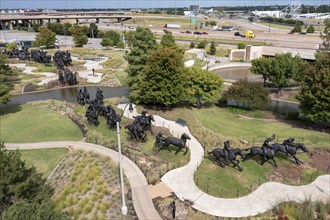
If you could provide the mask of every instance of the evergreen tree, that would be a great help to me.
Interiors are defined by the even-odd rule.
[[[212,41],[210,47],[210,53],[211,55],[215,55],[216,53],[216,49],[214,41]]]
[[[127,82],[131,89],[130,93],[130,97],[132,101],[138,100],[139,98],[140,86],[139,86],[142,80],[142,76],[144,71],[144,66],[148,59],[150,52],[157,48],[156,38],[149,28],[137,27],[135,32],[130,32],[126,35],[128,42],[131,47],[130,52],[125,57],[129,64],[127,69],[128,75]]]
[[[87,36],[91,38],[96,38],[98,34],[98,27],[95,23],[91,23],[88,29],[88,33]]]
[[[12,70],[7,63],[7,56],[3,54],[0,54],[0,103],[6,103],[10,101],[11,97],[8,93],[9,93],[12,87],[10,84],[4,84],[4,82],[8,82],[12,81],[17,80],[17,73]]]
[[[30,203],[40,203],[44,200],[50,198],[52,194],[52,189],[47,185],[45,185],[45,179],[43,179],[41,174],[36,172],[35,167],[28,168],[25,166],[25,162],[21,160],[19,151],[10,151],[6,150],[4,145],[2,142],[0,145],[0,171],[1,175],[0,182],[0,217],[5,209],[14,204],[24,200]]]
[[[314,27],[315,26],[311,25],[307,28],[306,33],[314,33],[315,31]]]
[[[162,36],[161,42],[161,46],[164,48],[178,48],[178,47],[175,41],[175,38],[172,33],[173,32],[167,31],[166,30],[165,35]]]
[[[48,47],[54,45],[54,44],[56,40],[56,34],[52,31],[46,27],[42,26],[40,26],[38,30],[39,32],[36,36],[35,44],[38,46],[44,46]]]
[[[100,44],[104,47],[114,46],[114,44],[113,40],[107,37],[103,37],[105,38],[102,38],[102,40]]]

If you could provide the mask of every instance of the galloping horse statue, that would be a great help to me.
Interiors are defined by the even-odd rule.
[[[188,147],[186,145],[187,140],[189,140],[191,139],[187,134],[183,133],[180,138],[181,139],[173,137],[168,137],[163,140],[162,139],[161,145],[161,149],[160,147],[159,151],[163,149],[163,147],[167,147],[168,151],[171,152],[169,145],[171,144],[178,147],[178,148],[175,154],[176,154],[183,148],[187,149],[186,150],[184,154],[185,156],[188,151]]]
[[[234,166],[232,167],[238,167],[239,171],[243,171],[243,169],[238,165],[240,161],[236,159],[237,155],[239,155],[242,157],[240,158],[246,159],[246,157],[242,150],[239,148],[228,149],[228,159]],[[223,158],[226,159],[225,150],[221,148],[216,148],[210,152],[208,151],[206,152],[210,155],[212,155],[216,158],[215,162],[217,162],[222,166],[220,167],[225,167],[226,164],[220,161],[222,160],[219,159]]]
[[[271,159],[274,163],[274,166],[278,167],[277,166],[275,159],[274,161],[275,154],[279,151],[286,153],[286,150],[281,147],[282,146],[276,145],[275,144],[271,146],[273,147],[269,149],[266,149],[266,153],[264,155],[264,152],[262,148],[260,147],[254,146],[250,148],[244,149],[244,151],[251,151],[247,154],[246,155],[246,159],[243,160],[246,160],[257,155],[259,155],[263,158],[267,158],[262,160],[261,165],[262,165],[267,161]]]
[[[296,156],[298,149],[300,149],[304,152],[308,152],[308,150],[304,144],[303,143],[299,143],[285,144],[276,143],[272,145],[273,147],[280,148],[280,151],[287,154],[285,155],[289,155],[288,154],[294,159],[296,164],[298,165],[303,164],[303,162],[299,160]],[[285,143],[284,141],[283,143]]]

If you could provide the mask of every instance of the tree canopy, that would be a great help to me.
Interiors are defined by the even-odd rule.
[[[191,68],[187,69],[188,81],[188,85],[186,86],[187,90],[187,96],[191,103],[196,103],[199,108],[202,105],[211,105],[214,101],[218,101],[220,97],[220,94],[224,80],[218,75],[210,71],[201,69],[196,67]]]
[[[266,105],[269,100],[268,93],[268,91],[263,87],[262,83],[254,82],[250,82],[246,79],[242,79],[233,83],[231,87],[229,87],[229,89],[224,92],[222,99],[227,101],[232,100],[234,100],[238,105],[240,104],[244,106],[242,107],[246,107],[254,109],[261,109],[265,108]]]
[[[161,46],[164,48],[178,48],[178,47],[175,41],[175,37],[173,36],[172,32],[168,31],[166,31],[164,35],[162,37],[161,42]]]
[[[270,58],[260,57],[262,58],[254,59],[251,62],[252,66],[250,69],[251,72],[258,75],[262,75],[262,77],[264,81],[264,86],[266,86],[266,81],[268,80],[271,73],[271,66],[272,68],[271,60]]]
[[[17,80],[17,73],[12,70],[7,63],[7,56],[3,54],[0,54],[0,103],[6,103],[10,101],[11,100],[11,96],[8,94],[12,87],[10,84],[4,84],[5,82],[9,82],[15,80]]]
[[[215,55],[216,53],[216,49],[214,41],[212,41],[210,47],[210,53],[211,55]]]
[[[42,174],[36,172],[35,167],[29,168],[25,166],[25,162],[21,160],[19,151],[10,151],[6,150],[4,145],[2,142],[0,145],[0,171],[1,175],[0,182],[0,217],[4,210],[5,210],[12,205],[17,203],[23,201],[30,203],[36,203],[41,204],[45,199],[49,199],[52,194],[52,189],[48,185],[44,185],[46,180],[42,178]]]
[[[72,26],[69,30],[72,36],[73,36],[73,40],[76,46],[82,46],[88,43],[88,39],[86,35],[86,31],[83,27],[77,26]]]
[[[327,52],[321,52],[316,53],[316,62],[305,69],[303,76],[302,76],[300,92],[297,98],[300,102],[300,108],[305,115],[313,121],[317,121],[330,122],[330,91],[329,87],[330,83],[330,54]]]
[[[169,48],[160,48],[151,52],[149,59],[148,59],[144,70],[144,74],[139,87],[140,91],[139,102],[147,104],[158,104],[168,106],[173,105],[179,103],[182,99],[186,97],[187,76],[184,70],[185,70],[183,60],[183,54],[175,49]]]
[[[54,45],[54,44],[56,40],[56,33],[52,31],[46,27],[42,26],[40,26],[38,30],[39,32],[36,36],[35,44],[38,46],[44,46],[48,47]]]
[[[131,91],[130,93],[130,97],[133,101],[138,100],[139,92],[139,85],[142,79],[142,75],[144,71],[144,66],[149,58],[149,53],[158,47],[156,42],[156,38],[149,28],[137,27],[136,32],[129,32],[127,35],[127,40],[131,47],[130,51],[125,57],[129,64],[127,69],[128,75],[127,82],[130,87]]]

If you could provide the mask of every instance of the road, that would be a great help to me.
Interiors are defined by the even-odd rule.
[[[140,220],[162,220],[155,208],[153,204],[145,177],[141,170],[131,160],[124,156],[122,156],[122,160],[123,168],[125,175],[130,183],[132,194],[132,198],[135,211],[137,215]],[[6,149],[31,149],[54,148],[65,148],[71,146],[75,148],[93,152],[109,157],[118,164],[119,157],[118,152],[102,146],[88,143],[84,142],[70,141],[58,141],[54,142],[49,142],[27,143],[16,144],[6,143]]]

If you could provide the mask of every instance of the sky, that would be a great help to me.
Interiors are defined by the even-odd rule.
[[[200,7],[221,6],[237,6],[260,5],[288,5],[293,1],[289,0],[189,0],[142,0],[120,0],[122,1],[114,0],[101,0],[103,1],[95,0],[31,0],[0,0],[0,9],[13,8],[44,8],[48,9],[57,8],[100,8],[98,9],[107,8],[148,8],[171,7],[188,7],[191,5],[200,5]],[[301,4],[310,5],[330,5],[330,0],[300,0]]]

